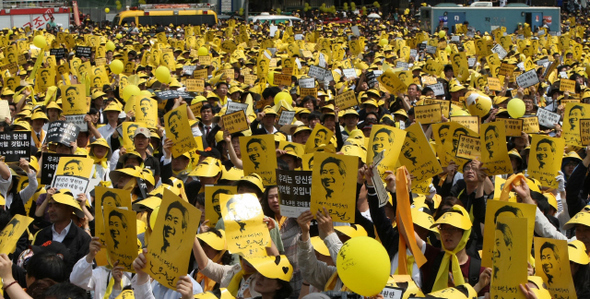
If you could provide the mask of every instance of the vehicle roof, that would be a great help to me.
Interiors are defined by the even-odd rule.
[[[286,19],[298,21],[302,21],[303,20],[297,17],[284,15],[258,15],[256,16],[249,16],[249,19],[254,19],[254,20],[258,19],[269,20]]]

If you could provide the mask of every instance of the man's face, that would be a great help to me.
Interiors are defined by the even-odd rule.
[[[201,117],[203,121],[208,123],[209,122],[212,120],[213,114],[211,109],[202,109],[201,112]]]
[[[542,250],[541,255],[541,262],[543,271],[546,275],[550,275],[554,277],[555,277],[555,273],[557,266],[558,261],[556,259],[554,251],[550,248],[546,248]]]
[[[220,84],[217,88],[217,94],[222,98],[226,96],[228,91],[227,85],[223,84]]]
[[[262,157],[264,156],[264,152],[261,144],[257,142],[254,142],[249,145],[247,149],[248,155],[248,156],[253,163],[258,164],[262,162]]]
[[[583,242],[586,246],[586,248],[590,248],[590,227],[585,225],[580,224],[576,224],[575,229],[575,234],[577,239]]]
[[[315,136],[314,141],[315,146],[318,146],[324,143],[326,137],[326,133],[322,131],[318,131]]]
[[[110,230],[109,232],[113,240],[116,240],[120,243],[122,243],[120,237],[121,239],[121,231],[125,230],[124,229],[124,224],[122,220],[122,219],[117,216],[111,216],[109,219],[109,224]]]
[[[150,101],[144,100],[140,102],[140,108],[145,117],[146,116],[147,116],[148,111],[150,110],[151,106],[149,102]]]
[[[74,162],[71,163],[67,164],[66,164],[64,168],[64,175],[68,176],[72,176],[78,174],[81,170],[81,166],[78,164]]]
[[[493,131],[491,130],[485,134],[485,138],[486,148],[488,151],[491,150],[494,145],[494,138],[495,136]]]
[[[509,254],[511,251],[511,247],[507,246],[504,240],[504,235],[498,230],[496,230],[495,246],[495,250],[493,252],[492,259],[494,262],[498,262],[502,259],[510,258]]]
[[[50,199],[48,206],[48,212],[49,218],[51,223],[54,223],[66,220],[70,217],[71,212],[67,205],[61,204],[56,202],[52,199]]]
[[[164,239],[168,239],[173,237],[179,232],[183,232],[182,226],[183,216],[182,212],[179,209],[173,208],[165,215],[165,221],[163,229],[163,233]]]
[[[347,115],[345,116],[344,117],[344,122],[347,127],[353,127],[357,125],[358,123],[359,118],[355,115]]]
[[[338,167],[335,163],[329,163],[324,165],[324,166],[321,170],[320,177],[322,185],[325,189],[334,191],[337,184],[341,184],[344,179],[340,173]]]
[[[372,147],[374,154],[376,154],[384,150],[387,146],[389,144],[393,141],[391,140],[390,139],[389,134],[385,133],[386,132],[383,132],[376,134],[373,139],[373,143]]]
[[[147,138],[143,135],[139,134],[140,135],[135,136],[134,141],[134,145],[138,150],[142,150],[147,148],[151,139]]]
[[[70,105],[71,106],[73,106],[75,102],[78,95],[78,93],[75,89],[71,89],[66,92],[66,99]]]
[[[180,118],[176,113],[169,118],[169,125],[171,133],[177,136],[180,128]]]
[[[582,115],[581,110],[579,109],[573,109],[570,111],[569,118],[569,123],[572,128],[575,127],[579,120]]]
[[[536,153],[538,161],[541,163],[547,163],[548,160],[552,150],[550,145],[547,143],[542,143],[537,146],[537,153]]]

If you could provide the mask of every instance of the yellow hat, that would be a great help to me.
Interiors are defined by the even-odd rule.
[[[400,109],[396,111],[392,114],[395,115],[401,115],[406,117],[407,119],[408,117],[408,115],[404,109]]]
[[[477,293],[472,286],[466,283],[460,286],[464,287],[461,289],[467,290],[467,294],[463,293],[465,292],[456,287],[451,287],[434,292],[427,295],[430,297],[440,298],[455,299],[459,299],[478,298]]]
[[[105,112],[110,111],[112,111],[121,112],[122,110],[121,106],[115,101],[114,101],[110,103],[106,106],[103,111]]]
[[[74,212],[78,217],[83,218],[85,213],[81,210],[80,205],[74,198],[73,194],[72,193],[69,189],[61,189],[51,197],[55,202],[73,207],[74,208]]]
[[[329,250],[322,239],[318,236],[315,236],[310,239],[312,245],[314,249],[315,250],[320,254],[324,256],[329,257],[330,255]]]
[[[450,92],[456,92],[467,89],[462,85],[460,84],[455,84],[457,85],[452,86],[449,91]]]
[[[218,230],[219,234],[217,234],[213,231],[209,231],[204,233],[197,234],[197,238],[205,243],[214,249],[219,251],[226,250],[227,250],[227,243],[224,230]]]
[[[566,158],[577,160],[579,162],[583,161],[582,160],[582,158],[574,151],[570,151],[563,157],[564,161]]]
[[[262,193],[266,190],[265,189],[263,185],[263,181],[261,177],[257,174],[255,173],[253,173],[249,175],[243,177],[239,180],[238,185],[243,182],[247,182],[252,184],[256,186]]]
[[[350,238],[352,238],[360,236],[367,236],[367,232],[366,231],[362,226],[355,224],[350,224],[350,226],[335,226],[334,229],[335,231],[343,234]]]
[[[60,106],[56,104],[58,103],[52,101],[52,102],[49,103],[46,107],[46,109],[57,109],[61,111],[63,111]]]
[[[472,223],[469,217],[469,213],[462,207],[458,205],[453,205],[452,209],[443,214],[431,227],[438,226],[444,224],[450,225],[464,230],[468,230],[472,228]]]
[[[109,173],[109,176],[112,182],[117,182],[122,175],[125,175],[137,178],[141,176],[141,172],[142,172],[141,168],[137,166],[136,166],[132,168],[131,167],[127,167],[119,169],[114,170]]]
[[[41,111],[37,111],[33,113],[31,118],[32,120],[41,119],[45,121],[46,123],[49,120],[45,114]]]
[[[376,100],[372,99],[370,99],[366,101],[361,104],[363,106],[370,105],[378,108],[378,104]]]
[[[518,158],[518,159],[522,160],[522,158],[517,149],[515,148],[514,148],[508,152],[509,156],[512,156]]]
[[[311,134],[312,130],[312,129],[306,126],[301,126],[297,127],[293,133],[293,137],[294,136],[299,133],[305,131],[309,131]]]
[[[341,152],[349,156],[355,156],[359,158],[360,158],[363,163],[366,163],[366,150],[364,150],[359,146],[352,144],[347,144],[342,147]],[[356,140],[352,139],[350,143],[352,143]]]
[[[584,243],[579,240],[575,240],[568,243],[568,248],[569,260],[572,262],[583,265],[586,265],[590,263],[590,259],[587,254],[586,251],[586,247]]]
[[[31,126],[30,126],[29,122],[25,121],[17,121],[11,126],[16,127],[20,127],[23,129],[21,130],[14,130],[17,131],[29,131],[31,130]]]
[[[558,209],[558,204],[556,198],[554,194],[550,192],[543,192],[543,194],[547,199],[549,204],[557,211]]]
[[[574,228],[576,224],[578,224],[590,227],[590,213],[589,213],[585,211],[580,211],[582,212],[579,212],[573,217],[564,225],[564,229],[568,230]]]
[[[220,179],[222,180],[237,181],[244,176],[244,171],[235,167],[231,167],[229,170],[224,167],[222,167],[222,174]]]
[[[106,96],[106,93],[103,92],[99,90],[95,91],[92,95],[92,100],[94,100],[101,96]]]
[[[214,177],[218,175],[221,171],[221,167],[220,162],[219,160],[213,157],[207,157],[197,165],[196,169],[191,172],[189,176],[210,177]]]
[[[429,214],[423,211],[423,207],[415,207],[411,209],[411,212],[413,223],[425,229],[432,231],[436,233],[439,233],[438,228],[432,224],[436,223],[435,222],[433,217]]]
[[[247,261],[263,276],[270,279],[278,279],[287,282],[291,280],[293,272],[293,268],[291,264],[285,255],[281,255],[279,256],[255,257],[247,258]]]

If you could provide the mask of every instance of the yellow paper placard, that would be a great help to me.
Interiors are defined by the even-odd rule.
[[[205,219],[209,220],[208,224],[210,227],[214,227],[219,219],[222,219],[221,211],[220,200],[222,194],[229,195],[233,195],[237,193],[237,186],[210,185],[205,185]]]
[[[567,103],[565,107],[563,118],[563,137],[567,145],[581,146],[580,129],[579,120],[582,119],[587,118],[586,114],[590,109],[590,104]]]
[[[202,79],[187,79],[186,82],[187,91],[192,92],[204,92],[204,80]]]
[[[499,122],[486,123],[481,126],[482,133],[480,137],[481,150],[481,160],[487,169],[486,173],[490,175],[509,174],[513,173],[512,164],[511,164],[506,145],[506,138],[504,122],[498,121]]]
[[[475,116],[452,116],[450,120],[459,124],[465,127],[478,134],[479,134],[479,128],[480,126],[479,117]]]
[[[404,143],[407,132],[391,126],[383,125],[373,125],[369,139],[369,145],[367,148],[367,164],[372,163],[375,155],[384,150],[386,151],[382,160],[378,166],[379,173],[383,176],[386,171],[395,171],[398,160],[399,154]]]
[[[133,143],[134,138],[135,130],[142,125],[140,123],[132,122],[123,122],[122,127],[122,132],[123,146],[127,151],[131,151],[134,150],[134,141]]]
[[[519,137],[522,135],[523,127],[523,120],[521,119],[514,119],[498,118],[498,120],[504,122],[504,124],[506,131],[506,136],[509,137]]]
[[[534,116],[535,117],[528,117],[522,118],[523,122],[523,131],[528,134],[534,133],[538,133],[540,129],[538,121],[538,117]]]
[[[208,56],[199,56],[198,59],[200,64],[206,66],[211,65],[212,57],[207,55]]]
[[[283,86],[290,86],[292,82],[291,77],[291,75],[285,74],[274,73],[274,79],[273,83],[276,85]]]
[[[246,193],[247,194],[231,195],[220,194],[220,204],[228,245],[228,250],[233,253],[242,253],[245,257],[262,256],[266,256],[266,252],[265,247],[269,246],[271,241],[270,235],[267,226],[263,221],[264,215],[259,200],[254,194]]]
[[[441,104],[435,103],[436,104],[423,105],[414,107],[415,120],[422,124],[431,124],[440,122],[442,119],[442,113]]]
[[[322,145],[329,144],[331,139],[333,135],[333,132],[325,126],[317,124],[314,128],[307,141],[305,145],[305,152],[310,153]]]
[[[310,96],[317,97],[318,90],[317,86],[316,88],[300,88],[300,95],[301,97]]]
[[[244,111],[240,110],[230,114],[223,115],[222,118],[224,128],[231,134],[241,132],[249,129],[248,121]]]
[[[535,262],[536,274],[542,278],[546,285],[552,298],[575,298],[576,292],[570,268],[570,262],[568,256],[568,245],[566,240],[558,240],[548,238],[534,237],[535,257]]]
[[[196,147],[196,144],[191,130],[185,129],[190,127],[187,115],[187,107],[185,103],[179,107],[169,112],[164,115],[166,137],[174,141],[174,145],[172,149],[174,157],[178,157],[184,153],[190,151]]]
[[[34,219],[23,215],[16,214],[6,225],[0,232],[0,254],[11,254],[15,251],[16,247],[18,241],[31,223],[32,223]]]
[[[75,85],[61,85],[61,92],[63,104],[63,111],[64,115],[75,115],[86,114],[89,108],[86,101],[85,91],[86,87],[82,84]]]
[[[199,224],[201,216],[201,211],[190,204],[167,189],[164,189],[162,201],[157,216],[152,213],[151,217],[156,216],[156,221],[148,242],[147,264],[145,270],[150,276],[169,289],[175,290],[179,276],[187,275],[189,260],[194,240]]]
[[[112,266],[118,260],[120,266],[124,267],[125,271],[131,272],[135,272],[132,265],[137,255],[138,249],[137,241],[136,213],[130,209],[126,209],[110,206],[104,206],[104,217],[106,244],[109,259]]]
[[[528,238],[529,239],[533,236],[528,234],[527,227],[527,219],[511,217],[502,217],[497,219],[497,221],[494,232],[494,253],[492,280],[494,283],[490,285],[491,298],[507,298],[522,299],[526,298],[524,294],[519,289],[520,284],[527,284],[527,262],[530,251],[526,251],[527,247],[523,246]]]
[[[104,211],[103,213],[104,207],[108,206],[113,207],[123,207],[131,210],[132,206],[131,201],[131,194],[126,190],[113,188],[109,188],[101,186],[96,186],[95,189],[95,236],[99,237],[103,243],[106,241],[105,234]]]
[[[248,74],[244,75],[244,82],[249,85],[254,85],[256,81],[259,78],[255,75]],[[317,96],[317,93],[316,94]]]
[[[458,149],[457,147],[456,157],[465,159],[470,160],[481,160],[480,146],[480,142],[479,138],[467,136],[468,135],[461,135],[459,138]]]
[[[481,267],[493,267],[493,255],[495,240],[495,230],[497,222],[501,218],[513,217],[515,218],[526,219],[527,235],[523,240],[527,239],[526,247],[524,243],[518,247],[523,247],[527,252],[531,252],[534,230],[536,205],[495,200],[488,200],[486,210],[484,230],[484,235]],[[501,186],[497,193],[501,194]]]
[[[349,90],[340,94],[335,97],[335,105],[342,110],[352,107],[356,106],[358,103],[355,94],[353,90]]]
[[[565,92],[570,92],[568,93],[573,94],[577,91],[575,91],[576,80],[562,79],[560,81],[560,86],[559,90]]]
[[[498,75],[500,75],[506,77],[510,77],[513,75],[515,68],[515,66],[510,64],[504,63],[503,63],[500,65],[500,69]]]
[[[401,165],[405,166],[414,177],[416,182],[422,182],[427,180],[442,172],[442,168],[437,160],[436,156],[424,134],[421,124],[415,123],[405,130],[407,133],[401,151],[399,158]]]
[[[487,80],[488,86],[490,90],[495,91],[501,91],[502,89],[502,85],[499,78],[488,77]]]
[[[195,70],[193,73],[193,78],[198,79],[203,79],[201,80],[207,79],[208,75],[208,73],[207,69],[198,69],[200,70]]]
[[[436,104],[440,104],[441,108],[442,115],[446,117],[447,118],[449,118],[450,111],[451,101],[435,99],[427,98],[425,99],[424,100],[424,105]]]
[[[242,157],[244,173],[246,175],[253,173],[260,175],[265,186],[272,185],[276,185],[276,173],[277,163],[275,151],[275,146],[274,135],[270,134],[263,134],[265,135],[244,136],[240,137],[240,149],[242,153]]]
[[[157,119],[158,121],[158,110],[157,106],[158,104],[156,100],[150,98],[144,97],[139,100],[139,104],[137,102],[134,108],[136,121],[145,124],[149,128],[156,128],[158,124]]]
[[[311,211],[314,215],[318,210],[323,212],[323,206],[327,209],[330,215],[335,221],[342,222],[354,223],[356,205],[354,196],[348,196],[351,192],[355,192],[358,168],[357,167],[359,158],[354,156],[341,155],[322,152],[316,152],[313,157],[315,166],[312,171],[311,206]]]
[[[382,75],[377,78],[381,87],[381,85],[387,89],[390,94],[396,95],[401,92],[405,91],[407,87],[399,78],[393,71],[391,68],[387,70],[382,74]]]
[[[580,137],[581,144],[582,146],[586,146],[590,144],[590,119],[580,119],[579,123],[580,129]]]
[[[539,135],[533,135],[532,137],[531,150],[528,163],[528,172],[529,176],[538,180],[542,186],[554,188],[558,188],[558,182],[556,178],[560,169],[565,145],[563,139]]]

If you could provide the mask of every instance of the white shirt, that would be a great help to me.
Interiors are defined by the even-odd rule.
[[[36,178],[36,172],[33,171],[32,173],[27,173],[27,175],[29,183],[26,187],[19,192],[19,194],[24,205],[26,205],[29,199],[36,193],[38,185],[38,182]],[[4,207],[9,208],[12,203],[13,199],[13,197],[12,193],[6,195],[5,197],[6,203]]]
[[[181,297],[180,293],[177,292],[162,285],[154,279],[151,283],[149,282],[139,285],[134,282],[132,284],[136,298],[153,299],[157,298],[160,299],[177,299]],[[199,294],[203,292],[203,290],[199,283],[189,276],[191,279],[193,286],[193,294]]]
[[[116,128],[111,127],[110,124],[107,124],[97,129],[100,134],[101,134],[102,138],[106,139],[110,147],[111,145],[110,138],[111,136],[114,132]]]
[[[78,261],[74,266],[70,276],[70,281],[71,283],[87,290],[93,290],[95,298],[103,298],[106,292],[106,290],[111,278],[111,271],[105,267],[101,266],[94,269],[92,268],[93,264],[86,261],[86,256]],[[124,272],[121,283],[123,288],[131,284],[131,279],[132,273]],[[117,297],[121,291],[112,289],[113,290],[109,298],[112,299]]]
[[[415,261],[412,266],[412,275],[411,273],[412,278],[417,285],[417,286],[421,288],[422,287],[422,283],[420,271]],[[391,262],[391,272],[389,272],[393,275],[397,271],[399,258],[399,253],[396,253],[393,258]],[[421,248],[422,253],[424,254],[426,249],[426,242],[423,242],[423,244]],[[408,247],[406,250],[406,256],[412,256],[412,253]]]
[[[55,225],[54,223],[51,227],[52,233],[52,241],[62,243],[65,238],[67,235],[71,227],[73,222],[71,220],[69,224],[69,225],[64,228],[61,233],[58,233],[55,229]]]

